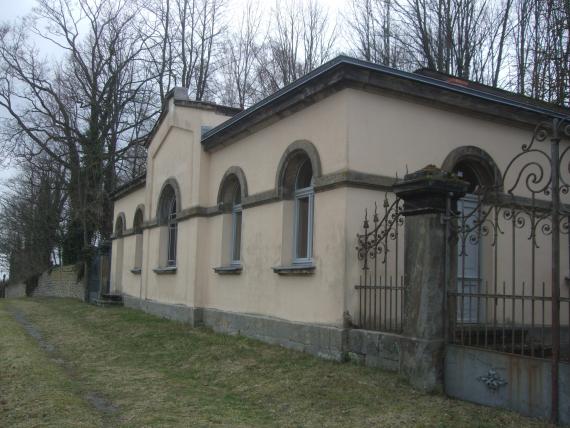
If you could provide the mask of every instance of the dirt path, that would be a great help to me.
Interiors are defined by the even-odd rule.
[[[6,309],[13,317],[16,322],[22,326],[28,335],[35,339],[38,345],[49,357],[52,361],[62,368],[64,372],[79,392],[81,396],[100,416],[105,427],[115,426],[114,420],[120,409],[115,405],[102,394],[96,391],[86,390],[83,385],[77,369],[72,362],[63,358],[54,345],[47,341],[38,329],[32,322],[28,320],[24,312],[19,309],[10,306]]]

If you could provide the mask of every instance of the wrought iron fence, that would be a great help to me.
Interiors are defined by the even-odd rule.
[[[449,341],[453,343],[490,349],[511,354],[552,359],[554,368],[561,359],[570,361],[570,301],[567,288],[561,291],[561,236],[568,240],[570,211],[560,197],[569,194],[570,186],[560,173],[564,158],[570,151],[570,147],[559,150],[561,134],[570,135],[570,125],[555,120],[551,123],[539,125],[530,144],[525,144],[507,166],[499,184],[478,187],[473,194],[459,200],[454,210],[450,199],[446,218],[450,240],[448,250],[448,291]],[[543,150],[538,144],[550,137],[550,151]],[[553,376],[553,392],[556,383]]]
[[[548,211],[538,205],[537,201],[532,199],[524,206],[519,202],[498,201],[500,197],[495,193],[482,194],[470,211],[463,211],[460,200],[458,209],[449,215],[450,229],[455,240],[450,252],[457,254],[457,260],[449,270],[453,279],[448,294],[450,338],[451,343],[485,348],[508,353],[541,358],[551,358],[553,351],[552,309],[554,303],[549,275],[551,259],[550,248],[547,244],[552,232]],[[567,298],[560,298],[560,317],[562,333],[561,359],[569,359],[570,347],[568,341],[568,320],[570,308]],[[560,229],[569,230],[566,220]]]
[[[363,224],[363,233],[357,235],[358,243],[356,250],[361,264],[359,284],[355,287],[358,292],[358,307],[357,326],[363,329],[401,333],[403,326],[405,278],[401,274],[404,217],[402,215],[402,201],[391,194],[386,194],[380,213],[377,204],[370,219],[366,209]]]

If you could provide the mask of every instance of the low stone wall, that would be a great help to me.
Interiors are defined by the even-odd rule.
[[[5,298],[16,298],[25,297],[26,295],[26,284],[22,282],[20,283],[8,283],[5,288]]]
[[[46,271],[39,276],[37,286],[32,293],[31,297],[58,297],[73,298],[81,300],[85,300],[85,284],[84,280],[78,280],[78,273],[75,265],[67,265],[69,266],[56,267]]]

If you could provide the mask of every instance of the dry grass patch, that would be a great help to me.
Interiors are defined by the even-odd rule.
[[[21,309],[66,360],[73,361],[84,387],[101,392],[120,408],[113,422],[119,426],[313,426],[342,427],[349,426],[518,427],[547,426],[541,422],[525,418],[511,412],[477,406],[438,395],[423,395],[406,384],[395,374],[353,365],[328,362],[303,354],[240,337],[233,337],[215,334],[206,329],[191,329],[186,325],[156,318],[140,312],[123,308],[98,308],[68,300],[28,300],[8,303]],[[1,328],[11,320],[1,321]]]
[[[22,326],[17,323],[6,309],[6,305],[0,305],[0,365],[0,425],[8,427],[30,427],[34,426],[51,427],[86,427],[101,426],[102,421],[98,414],[92,410],[63,368],[38,347],[36,340],[27,335]]]

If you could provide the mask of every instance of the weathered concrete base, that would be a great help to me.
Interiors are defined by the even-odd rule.
[[[495,407],[507,408],[528,416],[549,419],[551,410],[551,362],[547,360],[519,356],[461,346],[448,345],[446,350],[445,367],[445,390],[448,395],[464,400]],[[559,416],[561,424],[570,424],[570,365],[561,362],[559,377]],[[491,386],[486,385],[491,381]]]
[[[314,325],[299,323],[257,315],[227,312],[213,309],[203,308],[203,324],[215,331],[230,334],[238,334],[260,340],[267,343],[276,344],[324,358],[339,361],[343,361],[347,330],[325,325]]]
[[[323,358],[338,361],[348,360],[373,367],[377,367],[393,371],[400,371],[402,366],[402,349],[414,348],[414,340],[395,334],[373,331],[340,328],[332,326],[301,323],[258,315],[229,312],[207,308],[194,308],[182,305],[169,304],[123,295],[124,306],[141,310],[157,316],[186,323],[192,326],[203,325],[221,333],[230,334],[237,334],[307,353]]]
[[[206,308],[194,308],[182,305],[167,304],[149,300],[141,300],[135,297],[123,295],[124,305],[131,308],[139,309],[157,316],[182,322],[195,326],[203,325],[212,329],[217,332],[229,334],[237,334],[308,353],[323,358],[342,361],[344,357],[346,339],[348,330],[324,325],[313,325],[293,322],[264,316],[229,312]]]
[[[200,325],[202,321],[202,309],[189,307],[184,305],[163,303],[151,300],[141,300],[141,299],[123,294],[123,300],[124,306],[131,308],[138,309],[156,316],[181,322],[190,324],[192,326]]]
[[[403,337],[396,334],[365,330],[355,330],[348,330],[348,339],[347,350],[349,359],[371,367],[378,367],[393,371],[399,371],[401,366],[400,357],[401,359],[401,350]]]

